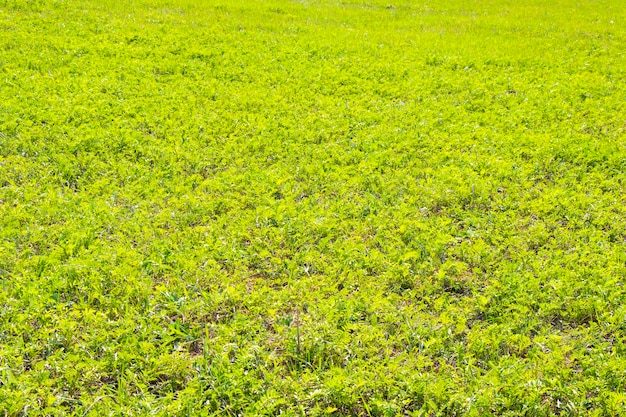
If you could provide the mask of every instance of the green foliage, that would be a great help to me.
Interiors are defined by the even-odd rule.
[[[626,108],[626,9],[620,0],[574,1],[345,0],[191,1],[0,0],[0,416],[275,415],[460,416],[626,415],[626,251]]]

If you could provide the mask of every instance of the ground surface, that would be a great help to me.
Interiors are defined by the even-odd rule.
[[[337,415],[615,415],[626,412],[626,242],[626,5],[620,0],[437,1],[375,0],[323,1],[47,1],[3,0],[0,9],[0,415]]]

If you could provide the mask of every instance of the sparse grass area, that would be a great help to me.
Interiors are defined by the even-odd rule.
[[[465,416],[626,415],[626,5],[622,0],[252,1],[143,0],[123,2],[84,0],[0,0],[0,416],[280,415]]]

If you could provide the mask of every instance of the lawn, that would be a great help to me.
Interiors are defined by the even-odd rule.
[[[621,0],[102,0],[0,0],[0,416],[344,416],[626,416],[626,4]]]

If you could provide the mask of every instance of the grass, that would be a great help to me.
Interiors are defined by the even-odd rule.
[[[626,415],[626,106],[626,8],[620,0],[437,1],[407,0],[290,1],[142,0],[123,2],[83,0],[3,0],[0,4],[0,416],[287,415],[456,416]]]

